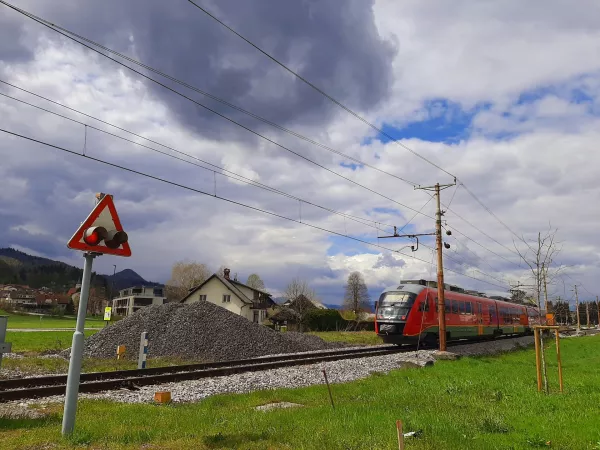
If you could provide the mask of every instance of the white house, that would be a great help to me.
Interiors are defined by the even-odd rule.
[[[203,283],[196,287],[191,289],[187,296],[182,299],[180,302],[188,304],[200,301],[206,301],[222,307],[234,313],[244,317],[256,323],[261,323],[266,317],[268,309],[275,304],[270,294],[265,291],[248,286],[235,280],[229,279],[230,269],[224,269],[224,277],[218,274],[214,274]]]
[[[112,300],[112,313],[121,316],[129,316],[141,308],[152,305],[163,305],[166,300],[164,293],[164,288],[160,287],[155,287],[137,286],[119,291],[119,296]]]

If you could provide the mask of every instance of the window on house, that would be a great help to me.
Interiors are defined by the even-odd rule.
[[[223,302],[225,303],[229,303],[231,300],[231,296],[228,294],[224,294],[223,297]]]
[[[134,288],[133,290],[132,288],[132,293],[135,294],[140,294],[142,293],[142,289],[140,288]]]
[[[206,301],[207,299],[207,295],[199,295],[199,300],[202,301]]]
[[[259,315],[260,311],[256,310],[254,310],[253,315],[253,320],[255,323],[259,323]]]
[[[161,288],[154,288],[154,290],[153,291],[155,296],[159,296],[162,297],[163,295],[163,289]]]

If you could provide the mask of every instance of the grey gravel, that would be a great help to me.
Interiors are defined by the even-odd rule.
[[[104,358],[115,357],[117,345],[126,345],[126,358],[137,359],[141,332],[149,332],[148,357],[173,356],[210,362],[250,358],[273,354],[290,353],[338,348],[345,345],[338,343],[328,343],[315,336],[292,332],[282,333],[252,322],[221,307],[207,302],[199,302],[189,305],[169,303],[165,305],[143,308],[131,316],[103,329],[86,340],[84,352],[85,356]],[[66,350],[63,354],[68,357],[70,350]]]

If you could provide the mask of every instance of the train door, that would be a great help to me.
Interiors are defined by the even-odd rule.
[[[482,304],[478,302],[476,306],[477,306],[477,318],[478,334],[479,336],[483,335],[483,329],[484,331],[483,322],[483,311]]]

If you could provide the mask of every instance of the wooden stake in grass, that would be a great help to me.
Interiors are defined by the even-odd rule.
[[[402,421],[400,420],[396,420],[397,434],[399,450],[404,450],[404,437],[403,432]]]
[[[322,370],[329,394],[330,399],[332,407],[332,409],[336,410],[335,409],[334,403],[330,386],[328,382],[328,378],[327,377],[326,372],[324,369]]]
[[[117,359],[119,360],[123,358],[126,351],[126,346],[124,345],[119,345],[117,348]]]

